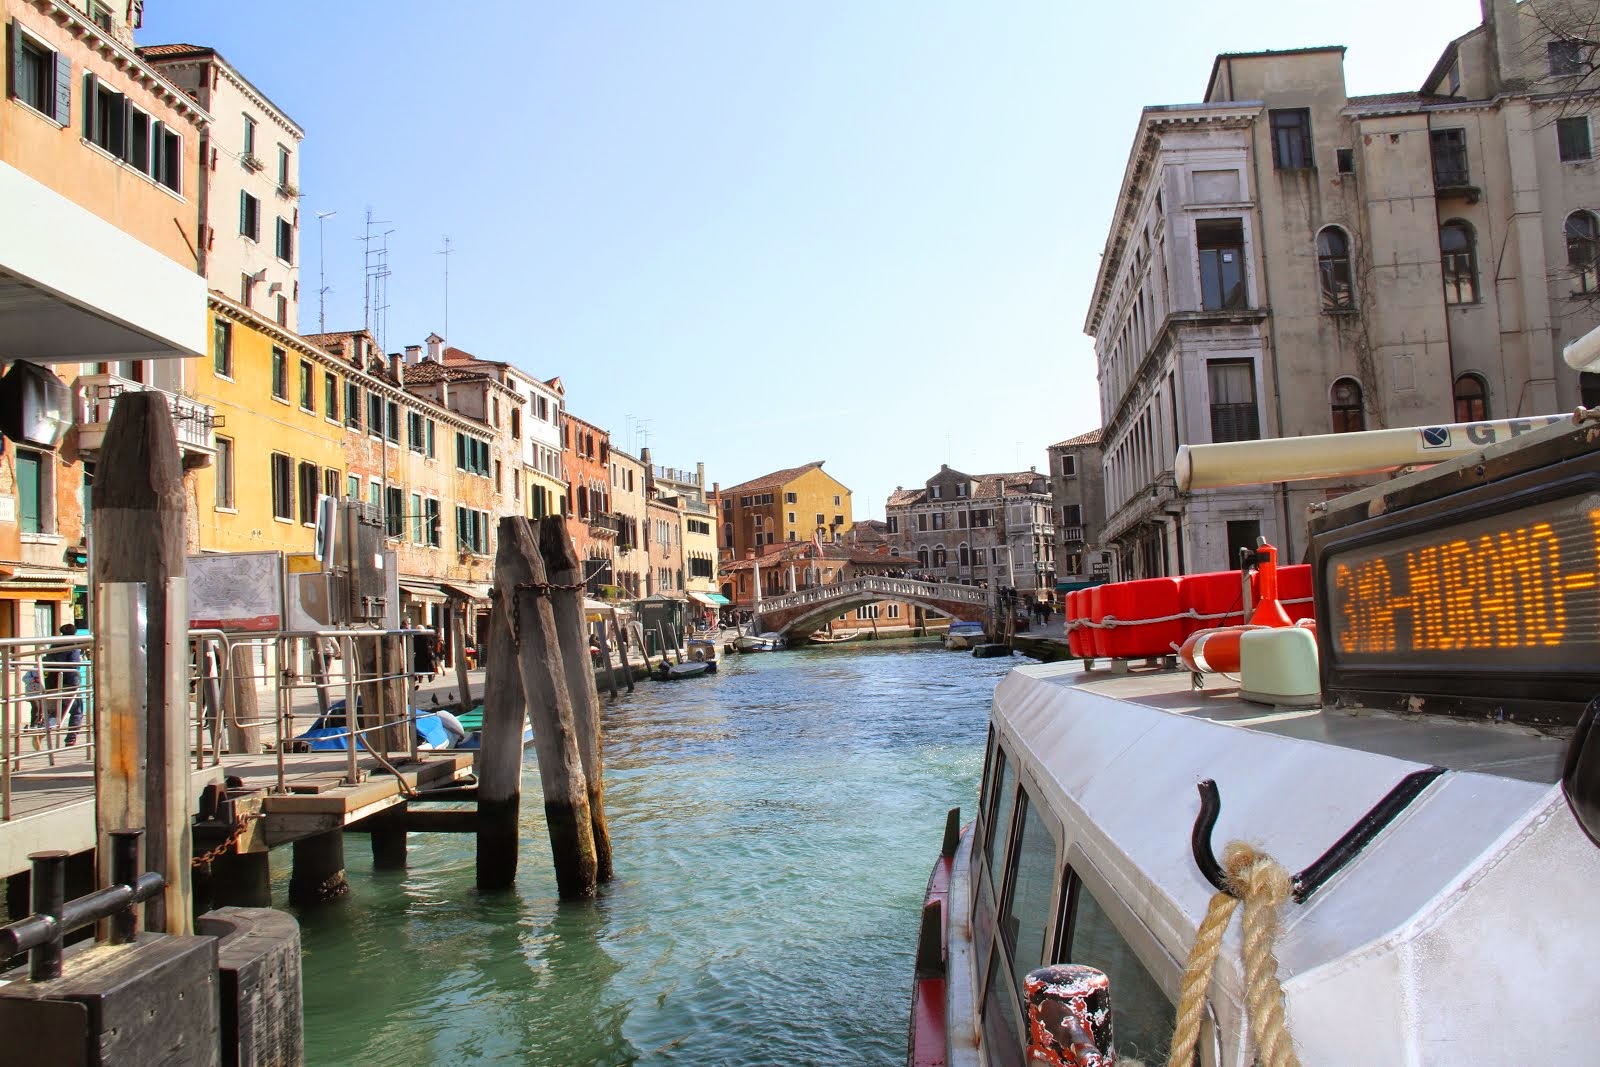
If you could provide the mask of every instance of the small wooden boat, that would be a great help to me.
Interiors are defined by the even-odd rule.
[[[855,639],[861,635],[862,631],[848,631],[841,633],[834,633],[824,630],[819,630],[809,635],[808,640],[813,643],[839,643]]]
[[[680,680],[716,672],[717,667],[714,661],[691,661],[680,663],[661,663],[652,675],[655,680],[662,681]]]
[[[739,637],[735,643],[740,652],[766,652],[782,650],[788,646],[786,640],[781,634],[774,632],[768,632],[757,635],[746,634]]]

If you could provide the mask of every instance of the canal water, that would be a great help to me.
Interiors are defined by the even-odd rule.
[[[558,904],[531,749],[523,778],[522,856],[515,891],[486,898],[476,894],[470,836],[412,835],[409,871],[373,872],[364,837],[346,839],[350,896],[322,912],[303,914],[307,1063],[408,1065],[464,1063],[770,1065],[901,1064],[921,900],[949,807],[973,811],[993,688],[1014,660],[980,660],[924,642],[863,643],[729,658],[716,676],[673,683],[644,682],[612,703],[603,693],[607,809],[618,877],[593,904]]]

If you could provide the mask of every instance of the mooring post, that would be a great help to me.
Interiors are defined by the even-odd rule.
[[[613,649],[615,638],[615,631],[607,625],[606,619],[603,617],[595,623],[598,628],[601,648],[606,674],[607,686],[610,697],[614,700],[619,695],[619,688],[616,666],[613,657]]]
[[[1052,1064],[1062,1067],[1115,1067],[1117,1060],[1114,1045],[1109,980],[1103,972],[1087,966],[1064,964],[1039,968],[1024,978],[1024,997],[1027,1008],[1028,1062]]]
[[[344,836],[342,830],[335,829],[296,840],[292,844],[292,868],[288,891],[289,903],[299,906],[315,905],[341,897],[348,892],[344,856]]]
[[[613,640],[617,645],[623,671],[623,676],[628,692],[634,692],[634,679],[628,655],[629,636],[625,628],[619,625],[617,610],[612,606],[609,610],[610,630]]]
[[[518,664],[517,637],[528,638],[515,629],[511,615],[515,609],[513,590],[517,583],[530,580],[518,565],[516,539],[509,525],[512,518],[500,519],[493,597],[488,632],[480,635],[485,673],[481,743],[472,768],[478,780],[477,803],[476,879],[479,890],[494,891],[512,886],[519,860],[518,829],[520,814],[520,768],[522,756],[522,724],[527,720],[528,706]]]
[[[471,689],[465,650],[465,624],[468,601],[453,598],[447,605],[449,620],[452,661],[455,669],[458,688],[459,711],[468,712],[472,709]]]
[[[191,810],[187,709],[188,608],[185,575],[185,504],[180,457],[166,397],[159,392],[127,391],[118,396],[107,431],[92,498],[95,522],[94,605],[96,819],[100,886],[110,886],[110,832],[127,827],[145,827],[147,863],[166,880],[166,890],[145,905],[149,929],[175,934],[192,933]]]
[[[559,896],[567,900],[593,897],[597,887],[597,861],[585,779],[570,695],[566,685],[547,575],[536,538],[527,519],[514,517],[502,520],[495,581],[500,597],[508,599],[510,623],[524,698],[534,718],[533,731]]]
[[[539,545],[551,588],[550,598],[561,660],[565,670],[565,682],[570,698],[586,787],[599,882],[607,882],[613,877],[612,855],[604,808],[603,745],[598,696],[586,638],[582,568],[563,518],[552,516],[540,520]]]

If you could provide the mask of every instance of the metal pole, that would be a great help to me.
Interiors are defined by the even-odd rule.
[[[139,874],[140,840],[144,832],[139,829],[120,829],[111,832],[111,885],[136,886]],[[131,905],[124,910],[116,913],[110,919],[110,943],[114,945],[130,944],[137,938],[139,908]]]
[[[44,943],[33,949],[30,954],[30,980],[36,982],[58,979],[62,973],[62,935],[59,925],[65,902],[65,866],[69,853],[60,849],[33,853],[29,857],[32,862],[32,907],[35,915],[45,917],[53,924],[52,936]]]
[[[347,762],[346,785],[356,785],[360,780],[356,749],[357,736],[355,732],[357,703],[359,698],[354,657],[356,651],[354,639],[347,635],[339,639],[344,655],[346,694],[344,714],[347,734]]]

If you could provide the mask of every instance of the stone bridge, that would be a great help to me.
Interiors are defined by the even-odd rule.
[[[864,575],[844,582],[818,586],[761,600],[758,611],[755,632],[780,632],[794,641],[803,639],[828,621],[857,606],[888,600],[900,601],[931,609],[958,620],[986,622],[992,603],[992,593],[984,588],[951,583],[936,583],[877,575]]]

